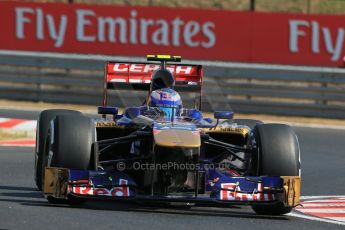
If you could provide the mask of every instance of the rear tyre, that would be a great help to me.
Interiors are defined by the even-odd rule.
[[[79,170],[95,170],[96,167],[93,160],[93,143],[95,140],[95,128],[91,119],[84,116],[68,115],[59,115],[53,121],[49,129],[49,136],[50,140],[47,144],[49,145],[48,149],[49,149],[47,157],[47,165],[53,167],[58,167]],[[69,197],[67,202],[74,205],[82,203],[84,200],[75,198]],[[47,198],[50,203],[61,203],[60,200],[50,196]]]
[[[59,109],[53,109],[51,110],[45,110],[41,112],[38,118],[37,125],[36,134],[36,138],[35,161],[35,181],[38,189],[42,191],[42,184],[44,175],[44,169],[46,165],[43,163],[44,147],[47,136],[47,132],[50,125],[51,120],[55,118],[58,115],[68,115],[66,114],[82,115],[82,113],[78,111]]]
[[[296,135],[290,126],[282,124],[261,124],[254,127],[254,135],[257,143],[259,159],[258,167],[259,175],[278,176],[300,176],[300,152],[298,140]],[[292,210],[292,207],[287,207],[282,203],[271,205],[253,205],[252,207],[255,212],[259,214],[270,215],[280,215],[288,213]]]

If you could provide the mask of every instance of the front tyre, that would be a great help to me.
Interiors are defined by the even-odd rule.
[[[46,157],[47,166],[65,168],[79,170],[95,170],[96,167],[93,154],[93,144],[95,140],[95,128],[94,124],[90,118],[84,116],[66,115],[62,115],[56,117],[51,124],[49,131],[50,140],[48,144],[48,149]],[[68,197],[67,203],[74,205],[82,203],[83,200],[76,198]],[[49,202],[54,204],[66,202],[66,200],[62,200],[49,196],[47,198]]]
[[[50,155],[48,161],[48,165],[52,167],[59,167],[80,170],[94,170],[96,165],[93,165],[93,149],[92,147],[95,140],[95,127],[91,119],[84,116],[66,115],[62,115],[56,117],[50,129],[51,133],[51,141],[49,149]]]
[[[48,133],[48,129],[50,125],[51,120],[53,120],[56,116],[61,115],[68,115],[66,114],[75,115],[82,115],[82,113],[78,111],[61,109],[52,109],[48,110],[45,110],[41,112],[39,116],[37,121],[36,138],[35,161],[35,181],[38,189],[42,191],[42,186],[45,166],[43,158],[44,158],[44,147],[47,137]]]
[[[300,152],[298,140],[296,135],[290,126],[282,124],[261,124],[254,127],[254,136],[257,143],[259,159],[258,164],[258,168],[259,176],[300,176]],[[252,207],[255,212],[259,214],[270,215],[282,215],[291,212],[292,207],[287,207],[282,203],[278,203],[273,205],[253,205]]]

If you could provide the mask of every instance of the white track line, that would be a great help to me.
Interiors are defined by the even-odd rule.
[[[313,207],[338,207],[338,206],[342,207],[344,206],[345,208],[345,201],[343,204],[339,202],[338,203],[326,204],[307,204],[304,200],[303,206],[304,208]]]
[[[300,199],[304,201],[304,202],[310,199],[317,199],[332,198],[338,198],[345,199],[345,195],[323,195],[321,196],[301,196]]]
[[[11,128],[14,130],[20,130],[35,131],[36,129],[37,121],[35,120],[29,120],[25,121]]]
[[[305,219],[317,221],[329,223],[341,225],[345,226],[345,223],[343,222],[327,219],[320,218],[316,217],[303,214],[298,213],[297,211],[294,211],[285,215],[289,216],[296,217]]]
[[[345,210],[340,210],[334,209],[333,210],[331,206],[330,209],[323,209],[313,208],[307,209],[309,208],[300,209],[301,210],[303,210],[303,213],[338,213],[345,214]],[[300,210],[298,209],[295,209],[298,211]]]
[[[340,221],[345,222],[345,217],[333,217],[333,219]]]
[[[331,195],[327,196],[301,196],[301,200],[303,203],[304,208],[302,213],[302,208],[298,207],[294,209],[291,213],[287,214],[289,216],[300,218],[317,221],[341,225],[345,226],[345,217],[332,217],[332,219],[325,218],[321,218],[307,214],[303,213],[303,212],[307,212],[330,213],[345,213],[345,211],[344,210],[340,210],[332,209],[332,207],[340,206],[344,206],[343,201],[345,202],[345,196],[343,195]],[[308,209],[308,206],[321,207],[329,206],[330,209],[318,209],[316,208]],[[336,200],[339,201],[337,205],[337,203],[333,203],[327,204],[327,202],[335,202]],[[313,205],[312,202],[316,202]],[[321,199],[326,199],[324,200],[319,200]],[[310,204],[307,203],[310,202]],[[300,209],[301,211],[298,210]]]

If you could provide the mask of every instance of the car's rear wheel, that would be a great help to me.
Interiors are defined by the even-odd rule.
[[[41,112],[39,116],[37,121],[36,138],[35,161],[35,181],[38,189],[42,191],[42,184],[44,175],[44,169],[45,165],[43,163],[43,159],[44,147],[47,136],[48,128],[50,125],[51,120],[55,118],[58,115],[68,115],[66,114],[82,115],[81,112],[72,110],[57,109],[53,109],[51,110],[45,110]]]
[[[254,135],[257,143],[259,159],[258,162],[258,171],[260,176],[300,176],[300,152],[298,140],[296,135],[290,126],[282,124],[261,124],[254,127]],[[259,214],[272,215],[280,215],[288,213],[292,210],[292,207],[287,207],[282,203],[279,203],[271,205],[253,205],[252,207],[255,212]]]
[[[95,170],[96,167],[93,154],[93,143],[95,140],[95,128],[91,119],[84,116],[72,115],[62,115],[56,117],[51,124],[48,133],[50,139],[46,144],[48,150],[45,155],[45,161],[48,167],[58,167],[79,170]],[[49,196],[47,198],[50,203],[59,203],[59,200]],[[69,198],[68,202],[71,204],[77,204],[81,200]]]

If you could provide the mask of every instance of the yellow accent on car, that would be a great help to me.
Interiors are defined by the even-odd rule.
[[[51,195],[56,198],[66,198],[66,195],[68,183],[69,171],[67,168],[49,167],[45,167],[45,172],[44,170],[45,175],[44,180],[44,184],[43,191],[45,195]]]
[[[182,58],[181,56],[164,55],[160,55],[162,54],[158,55],[146,55],[148,61],[164,61],[177,62],[181,62]]]
[[[206,128],[205,128],[202,130],[206,133],[224,133],[235,134],[239,134],[243,136],[246,136],[250,131],[250,129],[245,127],[228,127],[224,128],[220,127],[217,127],[212,129]]]
[[[284,202],[286,206],[288,206],[293,207],[298,205],[300,201],[300,196],[301,178],[298,176],[281,176],[282,180],[283,178],[284,197]]]
[[[97,128],[102,128],[115,127],[117,126],[116,122],[112,121],[103,121],[101,122],[97,122],[96,125]]]
[[[171,59],[171,55],[157,55],[157,58],[160,59]]]

